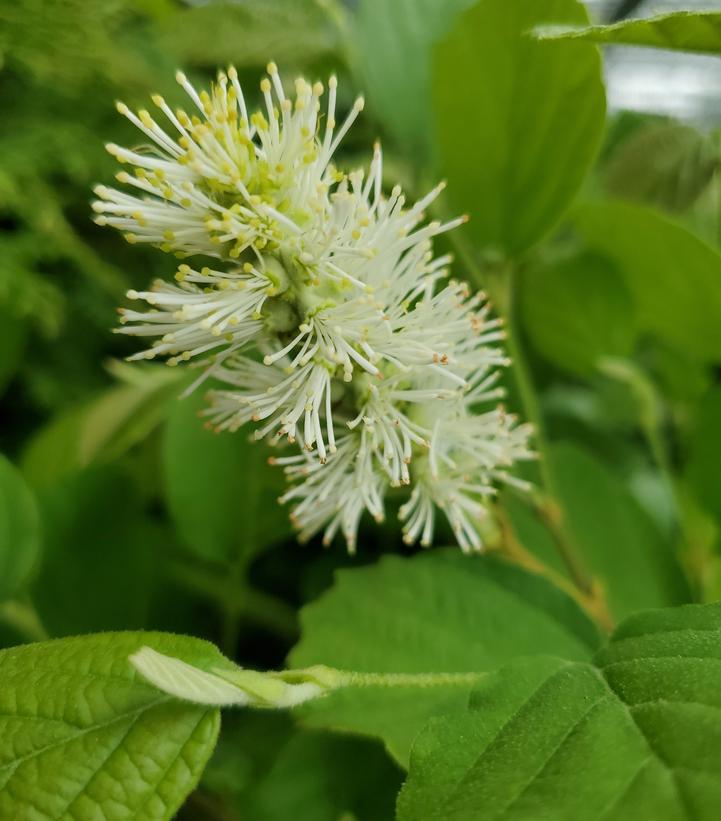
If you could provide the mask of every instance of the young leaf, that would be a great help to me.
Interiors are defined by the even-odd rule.
[[[539,652],[558,653],[576,659],[586,659],[598,641],[596,629],[577,605],[548,581],[491,557],[465,556],[454,550],[438,550],[409,559],[388,556],[372,567],[339,572],[334,588],[301,612],[302,638],[289,657],[293,667],[326,664],[345,670],[380,673],[445,674],[477,673],[490,670],[518,655]],[[391,753],[401,764],[405,764],[412,739],[431,715],[464,708],[472,679],[449,676],[445,682],[439,677],[433,686],[380,687],[345,687],[301,708],[307,724],[355,731],[382,737]]]
[[[170,819],[197,782],[215,744],[220,723],[218,710],[179,702],[141,681],[127,657],[145,644],[200,666],[229,664],[213,646],[201,640],[155,633],[116,633],[60,640],[0,650],[0,818],[105,818],[151,821]]]
[[[541,22],[585,23],[588,19],[583,5],[575,0],[484,0],[460,17],[451,33],[436,48],[433,76],[433,90],[441,171],[449,180],[449,197],[454,211],[467,211],[471,217],[469,229],[475,243],[483,249],[518,254],[532,245],[553,227],[567,208],[595,157],[603,130],[605,102],[598,52],[590,45],[575,43],[539,43],[528,32]]]
[[[198,413],[204,405],[202,390],[179,401],[171,408],[163,442],[163,464],[168,505],[180,537],[189,550],[201,557],[221,561],[243,554],[249,555],[289,535],[290,529],[287,514],[278,507],[277,497],[283,492],[285,484],[282,470],[267,465],[269,450],[263,443],[250,441],[250,432],[246,429],[233,434],[225,433],[217,434],[205,429]]]
[[[560,503],[565,513],[566,523],[588,572],[599,580],[605,590],[612,615],[618,619],[644,608],[681,604],[689,600],[690,593],[681,568],[670,546],[647,514],[607,467],[588,452],[576,445],[562,442],[550,446],[549,465],[557,484]]]
[[[603,44],[620,44],[716,54],[721,54],[721,12],[695,12],[681,11],[649,18],[625,20],[611,25],[600,25],[574,29],[557,29],[541,30],[538,35],[545,39],[568,39],[583,40]]]
[[[38,558],[41,543],[40,524],[35,497],[27,486],[21,474],[12,463],[0,453],[0,602],[13,596],[27,580]]]
[[[413,748],[409,778],[399,797],[398,821],[464,821],[469,818],[487,821],[549,817],[581,821],[634,821],[643,817],[673,821],[716,818],[721,795],[721,695],[717,685],[721,642],[721,605],[691,606],[649,612],[629,618],[590,664],[538,656],[514,662],[484,679],[472,694],[468,714],[436,719],[422,732]]]
[[[581,234],[591,248],[608,256],[616,262],[634,299],[637,314],[639,330],[652,333],[666,340],[679,350],[707,362],[719,362],[721,347],[721,254],[680,225],[646,207],[617,202],[588,204],[578,211],[575,222]]]
[[[599,358],[605,356],[626,356],[631,352],[635,339],[634,306],[630,295],[613,262],[603,256],[585,253],[542,267],[534,267],[528,271],[519,290],[524,326],[536,348],[551,362],[563,369],[582,376],[595,372]]]

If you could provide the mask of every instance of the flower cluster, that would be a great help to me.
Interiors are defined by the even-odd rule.
[[[499,397],[498,368],[508,363],[497,344],[504,334],[481,294],[472,295],[465,284],[448,279],[449,256],[433,257],[432,238],[463,223],[464,217],[443,223],[425,221],[424,213],[443,188],[440,184],[416,204],[408,204],[398,185],[386,196],[382,189],[382,151],[377,144],[367,170],[342,171],[333,162],[337,148],[364,105],[359,97],[340,126],[336,120],[336,79],[330,78],[325,105],[323,84],[296,80],[294,98],[287,96],[274,63],[260,84],[262,108],[250,114],[234,68],[220,74],[210,92],[197,92],[181,72],[176,76],[196,111],[172,110],[159,95],[152,100],[168,122],[161,126],[146,109],[135,113],[122,104],[117,107],[149,140],[133,150],[109,144],[108,151],[133,170],[116,175],[127,190],[97,186],[96,223],[120,228],[129,242],[150,243],[181,258],[206,257],[207,265],[180,264],[174,283],[158,282],[148,291],[127,294],[150,307],[144,311],[122,310],[120,332],[153,339],[150,347],[130,358],[166,357],[170,366],[193,359],[201,370],[196,385],[210,376],[223,387],[209,392],[208,423],[219,431],[234,431],[249,422],[256,423],[255,436],[273,443],[297,444],[291,452],[270,460],[284,467],[291,485],[281,500],[295,503],[291,516],[303,539],[323,530],[327,542],[340,530],[352,551],[364,511],[381,521],[388,487],[411,486],[410,500],[400,509],[407,542],[431,543],[436,507],[443,511],[464,551],[481,547],[480,524],[497,481],[513,481],[505,471],[515,460],[529,458],[529,428],[489,403]]]

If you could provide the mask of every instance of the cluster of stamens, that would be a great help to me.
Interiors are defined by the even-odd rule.
[[[200,372],[191,389],[212,378],[206,422],[217,431],[232,431],[254,423],[256,437],[277,446],[285,442],[298,447],[296,453],[273,458],[285,471],[292,485],[282,500],[295,502],[292,518],[304,538],[324,529],[327,542],[340,530],[353,550],[363,511],[380,520],[388,487],[412,486],[411,498],[401,510],[407,540],[431,543],[436,505],[445,512],[463,549],[480,548],[481,520],[497,481],[509,481],[504,468],[516,459],[528,458],[528,429],[499,408],[478,414],[477,409],[500,397],[497,368],[508,364],[497,344],[504,334],[481,293],[473,295],[466,284],[447,280],[450,256],[433,257],[432,238],[466,221],[425,222],[425,212],[444,187],[442,183],[411,207],[397,185],[386,198],[382,190],[382,151],[376,144],[368,170],[340,171],[332,162],[340,143],[364,105],[359,97],[339,128],[336,122],[336,80],[329,79],[327,105],[322,108],[323,84],[296,80],[294,99],[287,96],[274,63],[260,84],[261,108],[250,114],[235,69],[220,73],[210,92],[197,92],[181,72],[176,76],[198,112],[173,111],[159,95],[152,99],[172,127],[162,126],[145,110],[134,113],[122,103],[117,107],[150,141],[132,150],[110,144],[109,153],[135,169],[116,176],[130,191],[97,186],[96,222],[121,229],[128,241],[150,243],[181,258],[206,257],[207,265],[180,264],[173,283],[157,282],[148,292],[129,291],[129,299],[145,301],[150,310],[122,309],[119,332],[152,339],[151,345],[132,359],[164,357],[170,366],[191,360]]]

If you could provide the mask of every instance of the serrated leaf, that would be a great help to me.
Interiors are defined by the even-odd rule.
[[[546,39],[576,39],[605,44],[620,44],[716,54],[721,53],[721,12],[699,12],[681,11],[649,18],[625,20],[609,25],[599,25],[575,29],[541,30],[538,35]]]
[[[656,335],[681,351],[706,362],[721,362],[721,253],[678,224],[647,207],[618,202],[586,204],[574,217],[576,226],[590,248],[606,255],[615,261],[634,299],[639,330]]]
[[[547,233],[565,212],[596,155],[604,125],[605,101],[598,52],[591,46],[578,43],[540,43],[527,33],[540,22],[584,23],[588,20],[584,6],[573,0],[483,0],[459,18],[450,34],[436,48],[433,73],[433,95],[440,170],[449,181],[448,196],[454,212],[465,211],[472,217],[467,231],[480,249],[515,255],[525,250]]]
[[[279,507],[277,500],[286,487],[282,470],[267,465],[269,450],[263,442],[250,441],[251,431],[246,428],[234,433],[215,433],[204,428],[198,412],[205,405],[200,391],[173,404],[163,438],[163,465],[166,494],[169,508],[180,538],[187,549],[204,558],[225,561],[241,555],[250,556],[262,548],[290,535],[291,529],[286,512]]]
[[[229,664],[213,646],[200,640],[155,633],[118,633],[81,637],[18,647],[0,653],[0,818],[100,819],[158,821],[171,818],[197,782],[215,744],[219,727],[218,710],[178,702],[140,680],[127,658],[144,643],[200,666]]]
[[[507,660],[531,652],[557,652],[579,659],[587,658],[597,642],[597,631],[578,606],[549,582],[493,557],[465,556],[454,550],[438,550],[409,559],[387,556],[373,567],[339,572],[335,586],[318,601],[301,611],[302,639],[289,656],[293,667],[325,664],[344,670],[383,673],[477,673],[490,670]],[[305,723],[381,736],[395,759],[405,765],[412,739],[430,716],[464,708],[470,684],[461,679],[424,687],[346,687],[304,707],[300,710]]]
[[[635,339],[634,304],[622,278],[610,259],[594,254],[579,254],[555,263],[531,268],[525,275],[519,294],[524,327],[538,351],[549,361],[563,369],[582,376],[591,374],[596,370],[599,360],[605,356],[626,356],[631,352]]]
[[[421,734],[413,749],[409,778],[399,797],[398,821],[464,821],[469,818],[487,821],[548,817],[578,821],[633,821],[650,818],[666,821],[711,821],[716,818],[721,797],[721,700],[717,673],[721,658],[721,605],[692,605],[641,614],[627,620],[590,664],[539,656],[517,661],[484,679],[473,692],[467,714],[434,720]]]
[[[590,574],[598,580],[604,590],[612,616],[619,619],[641,609],[681,604],[690,600],[689,588],[671,545],[658,529],[653,521],[611,470],[589,452],[571,442],[559,442],[552,445],[548,454],[549,467],[554,477],[560,503],[565,513],[565,521],[581,560]]]
[[[0,602],[15,595],[28,579],[38,559],[41,545],[41,531],[36,499],[17,468],[0,453]]]

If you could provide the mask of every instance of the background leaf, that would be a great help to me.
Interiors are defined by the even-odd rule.
[[[606,186],[612,195],[648,203],[672,211],[683,211],[693,204],[709,184],[721,164],[721,151],[711,138],[684,124],[673,122],[653,122],[637,129],[615,152],[605,171]]]
[[[541,36],[551,39],[580,39],[597,43],[635,45],[716,54],[721,53],[721,12],[710,12],[680,11],[669,14],[649,18],[625,20],[609,25],[590,26],[576,30],[566,30],[541,32]]]
[[[246,66],[264,66],[271,59],[277,61],[279,65],[328,57],[338,45],[338,34],[322,4],[314,0],[274,0],[270,4],[264,0],[245,0],[241,3],[223,0],[215,3],[200,4],[187,9],[181,14],[168,14],[161,22],[158,34],[160,46],[174,53],[183,65],[198,64],[203,65],[233,63],[239,69]],[[196,37],[199,30],[205,33],[204,39]]]
[[[721,521],[721,484],[718,479],[719,464],[721,464],[721,429],[718,424],[721,419],[721,388],[717,384],[704,397],[697,407],[697,414],[692,423],[687,444],[688,454],[685,476],[696,496],[706,510]]]
[[[336,821],[340,818],[350,817],[364,821],[379,821],[393,818],[396,796],[401,784],[401,771],[390,762],[381,745],[366,739],[339,736],[315,731],[300,731],[295,734],[281,750],[271,771],[237,801],[244,817],[252,821],[286,821],[291,817],[300,821]]]
[[[449,181],[448,199],[454,211],[466,211],[472,217],[468,230],[478,248],[516,254],[525,250],[551,229],[567,208],[596,154],[603,128],[605,101],[598,54],[593,47],[576,43],[540,43],[527,34],[538,22],[586,22],[585,8],[575,0],[484,0],[465,13],[436,49],[433,74],[433,94],[440,169]]]
[[[226,561],[241,555],[248,556],[290,534],[290,526],[285,511],[278,509],[277,499],[286,487],[282,470],[268,465],[269,450],[264,444],[252,441],[250,431],[244,431],[237,434],[217,434],[203,427],[198,411],[205,406],[201,390],[174,404],[169,414],[163,442],[163,470],[168,506],[183,544],[198,556],[219,561]]]
[[[552,808],[553,817],[583,821],[653,819],[668,821],[715,818],[721,795],[721,703],[717,683],[721,629],[721,606],[693,606],[641,614],[626,621],[596,657],[594,665],[540,657],[517,661],[483,680],[472,695],[468,714],[434,720],[421,735],[414,747],[409,778],[399,798],[398,821],[474,818],[483,821],[534,818],[539,807]]]
[[[41,539],[40,525],[36,501],[32,492],[27,486],[18,469],[0,453],[0,602],[15,595],[22,586],[27,581],[40,553]]]
[[[721,254],[680,225],[646,207],[618,202],[588,204],[580,209],[575,220],[578,230],[591,248],[607,255],[616,262],[634,299],[640,330],[655,334],[680,350],[708,362],[721,360]]]
[[[23,320],[17,317],[0,304],[0,348],[3,354],[0,363],[0,396],[4,391],[8,383],[21,363],[21,356],[25,344],[27,332],[27,325]]]
[[[361,86],[365,90],[370,108],[376,112],[383,127],[388,129],[401,146],[417,154],[428,155],[433,149],[430,131],[431,52],[434,44],[449,30],[459,13],[474,4],[474,0],[396,0],[390,3],[383,0],[360,0],[353,22],[353,52]]]
[[[120,633],[70,639],[0,650],[0,816],[7,818],[53,817],[134,819],[152,821],[171,818],[199,778],[203,768],[214,747],[219,727],[218,711],[179,703],[139,680],[127,657],[144,644],[195,664],[223,665],[225,661],[213,646],[200,640],[168,635]]]
[[[168,405],[175,400],[182,389],[184,375],[161,366],[148,369],[127,368],[133,380],[127,384],[116,385],[90,401],[64,411],[58,415],[36,434],[27,447],[22,460],[23,470],[30,483],[38,487],[54,483],[67,474],[95,463],[109,462],[123,455],[134,445],[146,438],[166,416]],[[116,364],[116,370],[124,374],[126,366]]]
[[[318,601],[301,612],[302,639],[290,655],[291,667],[325,664],[341,669],[385,673],[474,673],[489,670],[518,655],[534,652],[554,652],[580,659],[587,658],[599,639],[594,626],[574,602],[549,582],[492,557],[465,556],[453,550],[437,551],[408,559],[386,556],[373,567],[339,572],[335,586]],[[442,687],[345,688],[301,709],[305,721],[315,726],[326,726],[382,736],[393,756],[405,764],[411,740],[430,715],[464,708],[470,685],[451,683]]]
[[[588,375],[596,370],[599,359],[605,356],[625,356],[631,353],[635,340],[634,304],[623,280],[612,261],[599,255],[586,253],[577,255],[543,266],[534,266],[525,273],[519,291],[524,327],[537,350],[548,360],[562,369],[578,375]]]
[[[138,629],[146,626],[152,596],[156,582],[161,548],[165,547],[162,530],[142,510],[137,492],[128,473],[115,467],[89,469],[67,477],[61,482],[43,490],[40,495],[40,504],[45,533],[43,562],[32,588],[40,618],[53,637],[96,631],[119,629]]]
[[[559,494],[559,501],[565,512],[567,526],[580,555],[590,574],[598,578],[605,591],[612,615],[617,619],[644,608],[681,604],[690,600],[690,591],[672,547],[656,527],[654,523],[612,472],[589,452],[572,443],[555,443],[550,448],[549,463]]]

